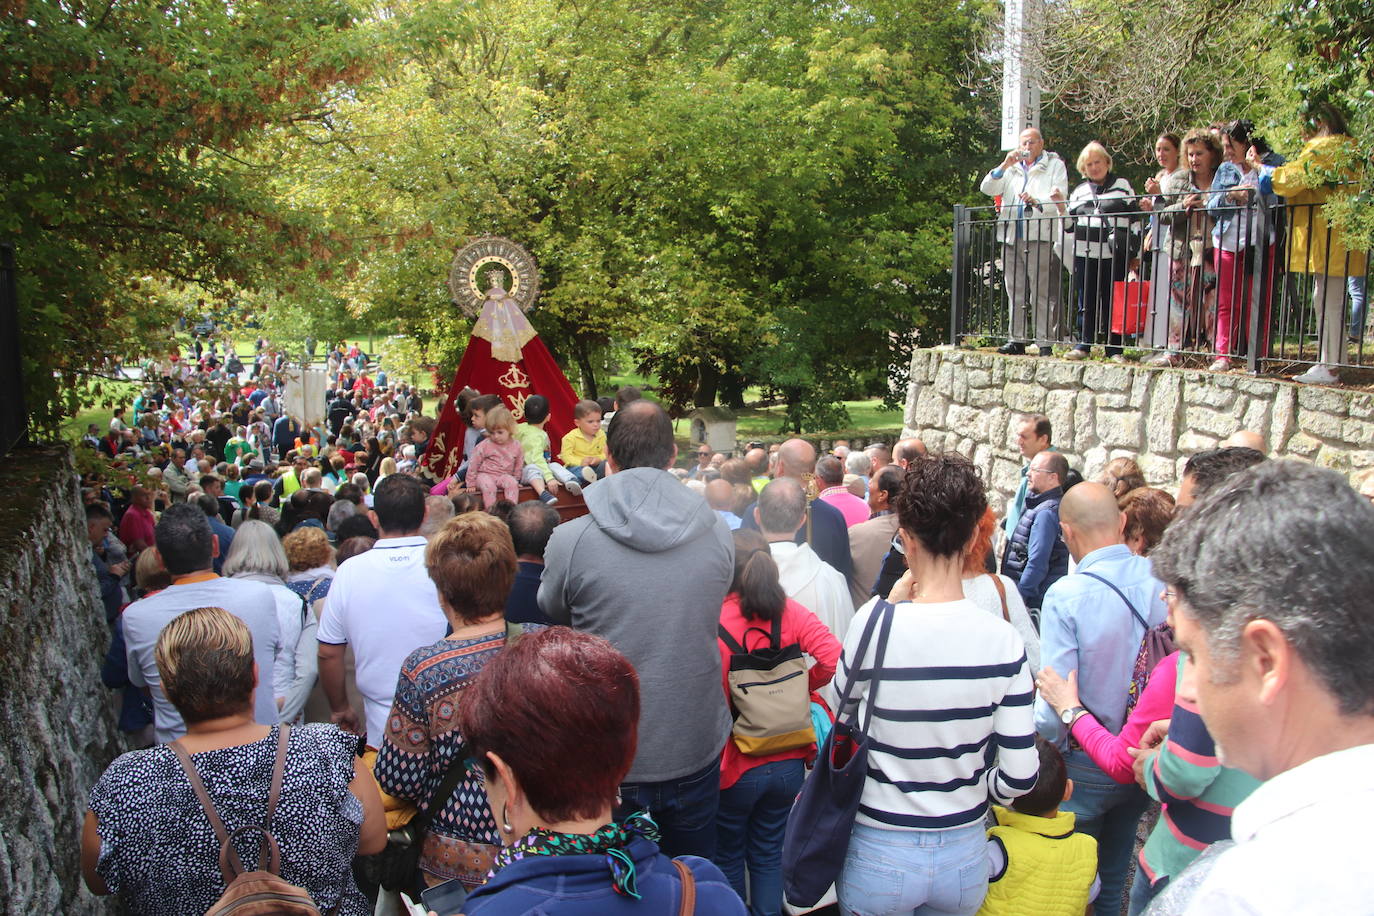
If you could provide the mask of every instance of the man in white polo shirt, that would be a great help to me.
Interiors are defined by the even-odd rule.
[[[424,565],[426,539],[418,533],[424,521],[426,488],[418,479],[405,475],[390,475],[377,487],[370,516],[381,536],[370,550],[354,557],[338,567],[318,627],[320,681],[330,705],[332,721],[346,729],[359,732],[359,725],[344,688],[344,658],[346,647],[352,645],[356,665],[356,684],[364,699],[367,745],[380,748],[402,663],[414,649],[433,643],[444,637],[448,624],[440,607],[437,590]]]

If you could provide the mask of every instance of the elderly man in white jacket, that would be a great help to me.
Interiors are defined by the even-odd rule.
[[[1067,198],[1067,169],[1061,157],[1047,150],[1039,129],[1029,127],[1021,133],[1018,147],[1009,152],[1001,164],[985,175],[979,189],[989,196],[1001,198],[999,238],[1003,245],[1003,268],[1010,315],[1009,341],[998,351],[1005,354],[1023,354],[1032,338],[1026,309],[1028,297],[1033,307],[1034,339],[1040,343],[1040,354],[1049,354],[1051,342],[1061,338],[1060,296],[1062,266],[1052,247],[1060,228],[1060,204]]]

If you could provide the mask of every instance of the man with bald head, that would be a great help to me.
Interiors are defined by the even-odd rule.
[[[1263,454],[1266,450],[1266,444],[1264,438],[1260,433],[1245,428],[1237,431],[1220,443],[1219,447],[1223,448],[1238,447],[1252,449]]]
[[[1040,609],[1047,590],[1068,572],[1068,549],[1061,538],[1060,505],[1069,468],[1066,460],[1061,453],[1045,451],[1034,456],[1028,470],[1029,494],[1025,502],[1025,508],[1007,542],[1000,571],[1014,581],[1028,609]]]
[[[1075,813],[1077,830],[1098,839],[1101,891],[1095,903],[1096,914],[1120,914],[1125,875],[1135,836],[1136,825],[1149,800],[1137,784],[1121,785],[1105,774],[1069,735],[1069,725],[1088,709],[1111,734],[1119,733],[1125,721],[1127,690],[1146,629],[1164,622],[1167,612],[1160,583],[1152,574],[1150,559],[1134,555],[1123,542],[1125,520],[1110,489],[1091,481],[1075,485],[1061,500],[1060,523],[1068,549],[1078,564],[1076,572],[1057,581],[1046,593],[1041,616],[1042,662],[1062,677],[1076,676],[1080,706],[1063,711],[1062,718],[1042,697],[1035,701],[1035,722],[1040,735],[1059,744],[1074,788],[1073,797],[1061,807]]]
[[[842,512],[824,501],[812,498],[815,494],[810,485],[817,458],[815,448],[807,441],[800,439],[790,439],[781,444],[777,454],[776,477],[795,479],[801,486],[809,501],[804,521],[794,536],[795,543],[810,545],[814,552],[847,580],[852,571],[847,526]],[[742,528],[759,530],[752,508],[745,511]]]
[[[1005,354],[1025,354],[1028,342],[1039,342],[1041,355],[1050,353],[1050,344],[1059,338],[1059,299],[1062,265],[1052,248],[1059,230],[1058,221],[1049,217],[1057,214],[1057,205],[1068,197],[1067,170],[1064,162],[1056,153],[1046,150],[1042,132],[1031,126],[1020,133],[1018,146],[1007,153],[1002,162],[984,177],[979,190],[1000,201],[998,236],[1002,246],[1002,263],[1009,313],[1009,341],[998,351]]]
[[[733,484],[723,478],[717,478],[707,482],[703,491],[708,504],[726,523],[732,531],[738,529],[741,523],[741,518],[734,513],[735,497]]]
[[[744,458],[751,475],[751,484],[756,494],[769,482],[768,470],[768,452],[760,447],[752,447],[745,453]]]
[[[846,578],[820,559],[808,543],[794,543],[795,534],[805,524],[807,509],[805,492],[800,482],[790,477],[782,477],[764,486],[752,514],[755,521],[766,540],[779,571],[780,584],[788,597],[810,610],[838,639],[843,640],[854,611]]]
[[[926,456],[928,452],[926,446],[920,438],[910,437],[899,440],[894,446],[891,453],[891,462],[905,470],[918,458]]]

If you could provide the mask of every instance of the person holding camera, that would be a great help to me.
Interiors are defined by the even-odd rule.
[[[1029,299],[1034,319],[1034,340],[1040,343],[1039,354],[1048,355],[1051,343],[1061,337],[1059,306],[1062,266],[1052,247],[1061,222],[1057,218],[1068,195],[1066,163],[1055,153],[1047,150],[1039,129],[1029,126],[1020,134],[1018,147],[1008,152],[1002,162],[984,177],[979,189],[988,196],[1000,199],[998,236],[1003,246],[1003,270],[1010,315],[1009,340],[998,352],[1005,354],[1024,354],[1031,338],[1027,309]]]

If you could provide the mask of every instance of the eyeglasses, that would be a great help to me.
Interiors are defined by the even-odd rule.
[[[1178,592],[1171,587],[1166,587],[1161,593],[1162,600],[1164,600],[1166,604],[1172,605],[1178,600],[1179,596]]]

